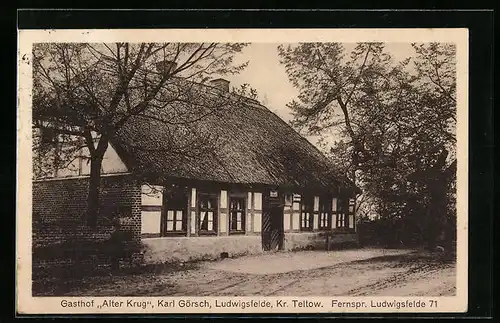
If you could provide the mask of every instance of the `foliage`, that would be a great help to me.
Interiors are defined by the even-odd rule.
[[[393,248],[404,247],[416,247],[426,244],[424,231],[426,226],[423,226],[420,218],[413,213],[408,216],[395,219],[388,218],[370,219],[361,219],[357,225],[359,241],[362,246],[376,246]],[[453,243],[456,239],[456,216],[454,215],[447,215],[447,219],[444,231],[447,237],[446,240],[440,241],[441,245],[449,250],[453,250]]]
[[[158,120],[158,116],[162,115],[161,122],[172,127],[172,135],[187,139],[178,147],[171,147],[171,154],[193,154],[205,148],[207,142],[216,140],[216,138],[201,138],[196,127],[196,118],[210,114],[228,106],[228,95],[224,95],[219,91],[199,91],[199,84],[207,82],[211,77],[237,73],[246,67],[247,63],[235,65],[232,59],[247,45],[242,43],[102,43],[98,44],[82,43],[40,43],[33,46],[33,79],[34,175],[43,177],[58,169],[64,169],[70,166],[76,158],[86,158],[90,168],[90,181],[87,208],[88,223],[95,226],[98,212],[100,176],[103,157],[111,140],[116,137],[121,128],[135,116]],[[244,86],[240,92],[248,90]]]
[[[340,43],[307,43],[295,45],[279,46],[279,54],[291,81],[300,91],[298,99],[288,104],[294,115],[292,123],[296,128],[309,134],[319,135],[335,164],[362,188],[364,201],[372,205],[363,211],[367,215],[372,209],[380,217],[388,219],[417,216],[429,234],[427,241],[433,245],[447,212],[446,207],[453,210],[452,188],[456,164],[455,149],[456,97],[455,48],[453,44],[412,44],[415,54],[399,62],[395,61],[382,43],[358,43],[349,53]],[[332,133],[337,140],[331,148],[327,143]]]

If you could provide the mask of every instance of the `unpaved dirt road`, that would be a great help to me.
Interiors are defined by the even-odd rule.
[[[455,261],[445,260],[441,255],[418,252],[389,252],[381,250],[365,251],[363,258],[358,251],[316,252],[296,252],[292,256],[268,255],[237,259],[227,259],[217,262],[197,264],[193,267],[169,272],[145,273],[125,276],[103,277],[94,277],[59,285],[43,284],[34,289],[34,295],[75,296],[249,296],[253,295],[272,296],[434,296],[453,296],[455,292]],[[270,260],[274,257],[285,257],[277,260],[282,264],[278,271]],[[253,263],[252,267],[243,265]],[[263,269],[259,270],[259,262]]]

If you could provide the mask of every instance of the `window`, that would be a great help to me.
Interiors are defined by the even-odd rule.
[[[337,228],[345,228],[347,227],[346,220],[347,219],[346,214],[342,213],[338,213],[337,218]]]
[[[346,228],[349,226],[348,219],[348,212],[347,214],[348,208],[348,203],[347,205],[348,200],[340,199],[338,199],[337,214],[337,228]]]
[[[293,194],[292,197],[292,210],[296,211],[300,211],[301,197],[301,195],[297,194]]]
[[[173,234],[185,233],[187,230],[187,195],[184,191],[176,190],[171,192],[165,192],[164,195],[165,199],[164,222],[164,234],[168,235]]]
[[[245,212],[246,204],[244,198],[230,197],[230,232],[233,233],[241,232],[245,232]]]
[[[319,225],[319,229],[322,230],[326,230],[330,228],[331,213],[332,207],[331,202],[332,204],[331,199],[327,198],[322,198],[320,201]]]
[[[301,231],[312,231],[313,225],[313,217],[314,219],[313,213],[314,201],[313,197],[304,197],[303,196],[301,205],[300,228]]]
[[[354,229],[355,227],[355,199],[350,197],[349,202],[348,212],[349,216],[349,227],[350,229]]]
[[[166,231],[169,232],[175,232],[184,231],[185,229],[183,225],[184,212],[180,210],[168,210],[167,212],[166,225]]]
[[[217,233],[217,199],[215,194],[200,194],[199,197],[199,228],[199,233],[203,234],[213,234]]]

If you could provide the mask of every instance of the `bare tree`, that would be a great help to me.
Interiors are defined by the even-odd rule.
[[[44,168],[49,161],[45,154],[65,141],[73,141],[70,149],[59,149],[49,163],[57,169],[69,165],[77,152],[83,147],[88,151],[90,166],[89,188],[87,203],[87,220],[90,225],[96,225],[98,211],[102,161],[109,144],[135,115],[162,122],[181,134],[184,141],[176,147],[172,147],[173,153],[186,153],[204,144],[195,133],[197,120],[229,105],[230,95],[207,93],[198,86],[211,77],[239,73],[248,63],[234,64],[234,56],[242,51],[246,44],[240,43],[110,43],[91,44],[87,43],[40,43],[33,46],[33,127],[40,130],[39,137],[33,139],[39,157],[35,164]],[[42,175],[38,170],[34,173]]]

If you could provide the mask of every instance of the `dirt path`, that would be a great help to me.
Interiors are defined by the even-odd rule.
[[[278,270],[265,261],[261,262],[262,270],[249,266],[251,273],[236,270],[237,266],[229,260],[223,267],[222,262],[202,264],[195,268],[167,273],[92,278],[76,283],[56,292],[57,295],[90,296],[244,296],[256,295],[269,296],[373,296],[377,295],[392,296],[430,296],[455,295],[455,262],[443,261],[439,256],[430,254],[401,252],[389,253],[372,253],[363,259],[349,260],[349,254],[344,254],[345,261],[339,261],[337,256],[331,265],[323,258],[325,254],[315,254],[316,265],[309,264],[311,255],[296,253],[284,257],[303,257],[303,265],[297,264],[298,259],[293,259],[295,268],[282,268]],[[54,289],[50,294],[54,295]]]

